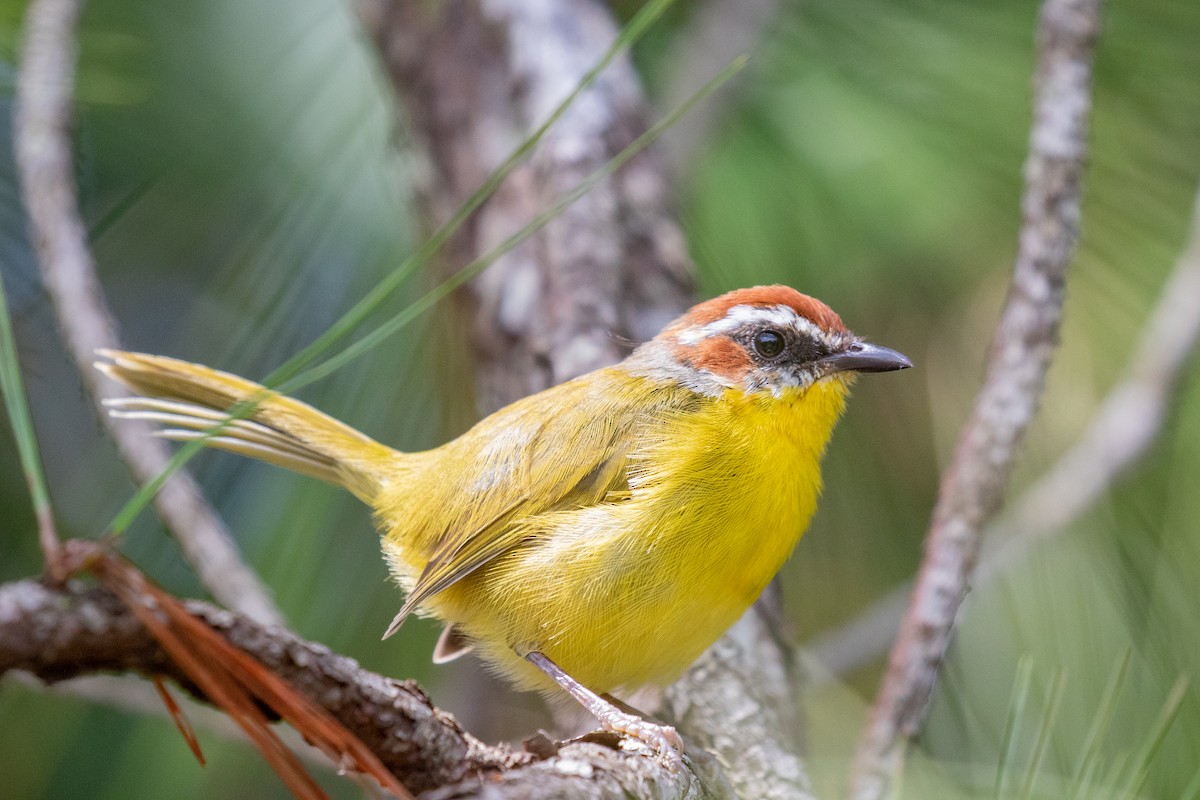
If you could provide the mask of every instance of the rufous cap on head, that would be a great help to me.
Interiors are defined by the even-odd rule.
[[[787,306],[825,331],[833,333],[845,333],[847,330],[838,314],[823,302],[784,285],[766,285],[735,290],[696,305],[670,327],[676,329],[715,322],[725,317],[731,308],[738,306],[751,306],[764,307]]]

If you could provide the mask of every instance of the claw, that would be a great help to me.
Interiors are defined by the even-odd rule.
[[[682,754],[684,750],[683,741],[673,726],[648,721],[632,714],[628,714],[613,707],[597,716],[604,728],[624,735],[648,747],[655,752],[664,765],[675,774],[683,770]]]
[[[657,755],[660,762],[673,773],[683,772],[684,767],[682,756],[684,749],[683,741],[675,729],[667,725],[648,721],[638,715],[624,711],[579,683],[544,654],[536,650],[525,653],[523,657],[543,672],[579,702],[599,720],[604,729],[623,735],[647,747]]]

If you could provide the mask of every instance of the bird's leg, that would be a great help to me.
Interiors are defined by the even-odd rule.
[[[523,656],[567,692],[595,717],[605,729],[626,735],[647,745],[666,761],[668,767],[676,772],[682,770],[683,741],[674,728],[663,724],[651,722],[635,714],[625,712],[581,684],[541,652],[531,651]]]

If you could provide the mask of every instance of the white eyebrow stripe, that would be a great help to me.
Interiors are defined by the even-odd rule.
[[[678,342],[687,345],[694,345],[705,339],[728,333],[741,328],[759,324],[800,331],[820,340],[829,341],[829,335],[810,320],[800,315],[788,305],[778,305],[770,307],[743,305],[738,305],[730,308],[724,317],[709,323],[699,328],[687,329],[678,334]]]

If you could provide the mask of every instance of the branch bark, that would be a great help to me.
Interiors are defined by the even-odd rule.
[[[16,97],[15,145],[23,200],[27,210],[44,282],[52,301],[67,348],[100,411],[100,417],[137,482],[146,484],[162,471],[171,455],[166,444],[152,435],[148,424],[116,424],[99,404],[120,393],[120,388],[91,368],[96,349],[120,347],[116,324],[108,309],[88,245],[87,229],[79,216],[69,129],[73,113],[73,91],[76,57],[75,32],[80,11],[80,0],[33,0],[26,15]],[[222,603],[267,623],[283,620],[264,584],[244,562],[224,525],[187,474],[177,473],[166,482],[155,499],[156,510],[176,538],[204,586]]]
[[[187,610],[324,707],[360,738],[405,784],[418,791],[460,781],[473,772],[504,769],[531,761],[527,756],[483,744],[461,730],[451,718],[433,708],[425,694],[412,682],[392,680],[361,669],[353,660],[306,641],[277,626],[264,626],[247,618],[201,601],[188,601]],[[97,672],[122,671],[169,678],[194,691],[184,675],[136,618],[110,591],[72,586],[57,590],[34,581],[21,581],[0,586],[0,675],[18,668],[50,683]]]
[[[1085,161],[1093,47],[1099,33],[1099,0],[1046,0],[1041,10],[1038,29],[1039,60],[1023,208],[1024,218],[1010,293],[993,341],[985,382],[943,481],[925,545],[925,558],[882,685],[857,754],[852,779],[852,796],[861,800],[886,797],[903,764],[905,745],[918,730],[977,558],[983,526],[997,513],[1024,434],[1035,414],[1057,339],[1065,290],[1066,271],[1078,238],[1082,173]]]

